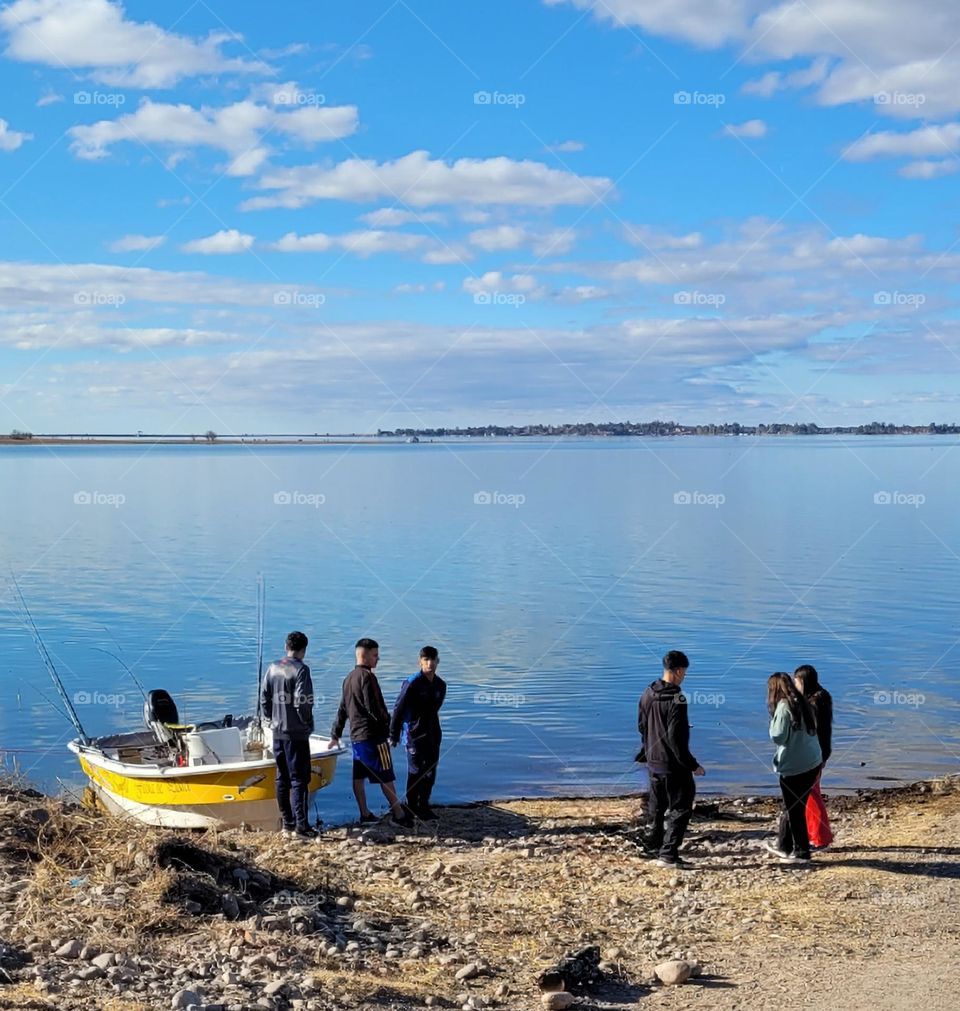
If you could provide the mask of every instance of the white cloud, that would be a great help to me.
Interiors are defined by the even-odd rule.
[[[401,196],[405,203],[417,207],[464,204],[550,206],[587,204],[609,194],[613,189],[613,182],[607,178],[583,177],[530,161],[518,161],[505,157],[482,159],[463,158],[451,163],[431,158],[427,151],[417,151],[391,162],[378,163],[372,160],[350,159],[334,166],[312,165],[275,169],[264,175],[258,183],[262,189],[276,191],[274,195],[253,198],[243,205],[244,209],[259,209],[275,207],[299,208],[317,200],[332,199],[363,202]]]
[[[546,231],[539,231],[523,225],[502,225],[473,231],[467,236],[470,244],[486,252],[496,252],[507,251],[529,246],[538,256],[561,255],[569,251],[575,242],[576,234],[574,229],[559,228]]]
[[[404,283],[396,285],[392,290],[398,294],[421,294],[431,292],[436,293],[444,291],[446,286],[444,281],[438,281],[431,284],[421,283]]]
[[[186,253],[207,255],[230,254],[244,252],[252,248],[255,240],[253,236],[239,232],[236,228],[219,231],[209,236],[187,242],[181,246],[181,250]]]
[[[238,40],[234,34],[220,31],[198,40],[166,31],[154,23],[129,20],[122,5],[104,0],[16,0],[0,11],[0,25],[8,34],[7,56],[14,60],[89,71],[94,78],[112,85],[139,88],[164,88],[172,86],[185,77],[226,72],[266,74],[271,69],[261,61],[225,56],[223,45]]]
[[[767,125],[763,120],[757,119],[753,119],[740,124],[726,124],[723,129],[723,134],[736,138],[743,138],[754,139],[764,137],[767,133]]]
[[[882,131],[866,135],[848,146],[843,153],[844,159],[850,161],[865,161],[881,157],[908,157],[912,158],[941,157],[960,151],[960,122],[927,126],[908,132]]]
[[[108,249],[113,252],[126,252],[149,251],[157,248],[165,242],[165,235],[150,236],[135,234],[129,234],[108,244]]]
[[[825,58],[817,58],[806,68],[788,73],[784,73],[777,71],[768,72],[758,79],[746,82],[741,89],[743,93],[755,95],[762,97],[771,97],[776,91],[802,88],[821,83],[826,78],[829,68],[829,61]]]
[[[447,219],[445,215],[439,212],[419,211],[412,211],[396,207],[384,207],[362,215],[361,220],[376,228],[401,226],[410,223],[429,223],[444,224]]]
[[[428,241],[425,236],[399,232],[376,230],[367,230],[335,235],[320,233],[301,235],[290,232],[268,247],[278,252],[323,252],[333,249],[340,249],[363,258],[382,253],[409,253],[421,249]]]
[[[479,277],[469,277],[464,280],[462,286],[463,291],[472,294],[521,294],[533,298],[542,297],[547,291],[538,280],[532,274],[515,274],[508,276],[499,271],[490,271]]]
[[[50,91],[46,91],[35,103],[36,107],[41,108],[64,101],[64,96],[58,93]]]
[[[899,173],[903,178],[920,179],[933,179],[956,173],[960,167],[960,160],[955,159],[938,161],[924,160],[909,163],[899,169]]]
[[[549,7],[569,2],[581,10],[592,10],[597,18],[618,26],[636,26],[654,34],[683,39],[704,47],[716,47],[742,36],[746,29],[749,14],[756,5],[748,0],[544,0]]]
[[[24,142],[33,139],[32,134],[15,131],[10,129],[8,122],[4,119],[0,119],[0,151],[11,152],[17,150]]]
[[[323,108],[305,107],[284,111],[245,100],[220,108],[202,107],[198,109],[186,104],[157,103],[145,98],[136,111],[111,120],[102,120],[90,125],[75,126],[68,131],[72,139],[71,149],[79,158],[96,159],[105,157],[112,145],[122,142],[134,142],[172,146],[181,149],[204,146],[223,151],[233,158],[227,172],[235,176],[249,175],[259,169],[270,152],[261,140],[268,133],[290,136],[306,144],[332,140],[352,134],[357,129],[357,110],[355,106]]]
[[[568,140],[549,146],[548,150],[555,153],[576,153],[585,150],[586,145],[582,142],[577,140]]]

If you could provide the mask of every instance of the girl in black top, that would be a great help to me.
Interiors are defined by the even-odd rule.
[[[815,784],[808,799],[806,811],[808,832],[811,845],[817,848],[824,848],[834,841],[820,787],[820,780],[823,768],[831,755],[833,711],[832,695],[820,685],[818,673],[812,665],[804,664],[797,668],[794,674],[794,683],[810,704],[816,714],[817,730],[822,756],[822,764]]]

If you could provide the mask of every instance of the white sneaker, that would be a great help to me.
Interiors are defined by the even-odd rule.
[[[793,855],[781,849],[776,845],[769,842],[764,842],[762,845],[766,851],[784,861],[790,859]]]

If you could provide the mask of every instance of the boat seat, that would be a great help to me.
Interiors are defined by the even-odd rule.
[[[173,742],[179,733],[190,731],[194,729],[192,725],[180,724],[179,715],[175,702],[167,691],[162,689],[156,689],[148,692],[144,705],[144,722],[153,732],[159,743],[166,744]]]

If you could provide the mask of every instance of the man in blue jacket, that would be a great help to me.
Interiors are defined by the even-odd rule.
[[[309,786],[312,774],[309,738],[314,728],[313,711],[314,695],[310,669],[303,661],[308,643],[307,637],[302,631],[292,631],[286,638],[286,656],[268,665],[261,686],[259,709],[271,728],[276,766],[276,794],[284,834],[293,834],[304,839],[316,838],[319,833],[309,825],[308,808]]]
[[[438,650],[432,646],[424,646],[419,653],[420,671],[404,682],[393,710],[390,727],[390,744],[395,747],[399,741],[405,727],[408,764],[406,799],[407,807],[421,820],[436,820],[437,816],[430,806],[431,793],[435,783],[442,735],[439,713],[445,699],[446,684],[436,673],[439,663]]]

